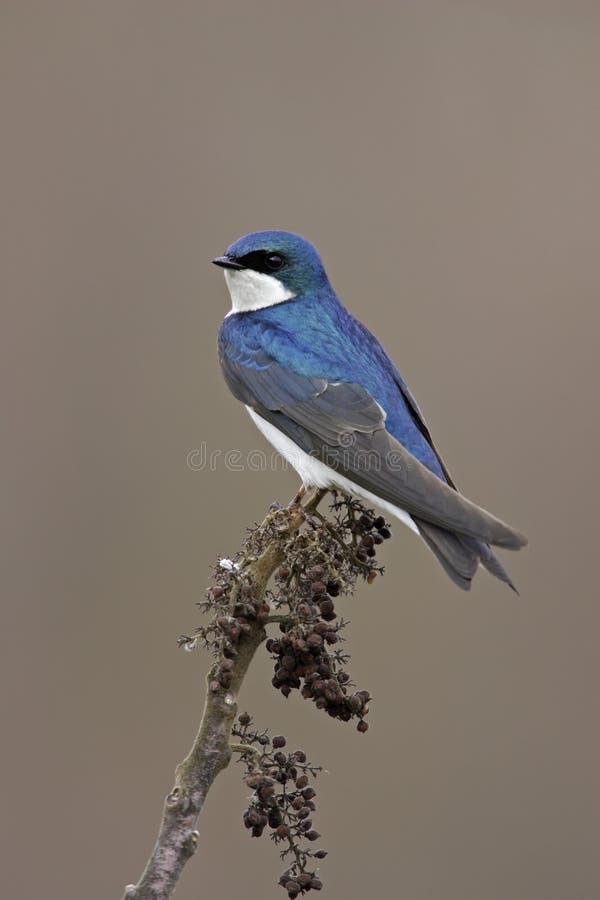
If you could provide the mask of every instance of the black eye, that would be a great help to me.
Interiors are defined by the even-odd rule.
[[[271,253],[265,256],[265,264],[268,269],[272,271],[278,270],[282,268],[285,262],[284,257],[277,253]]]

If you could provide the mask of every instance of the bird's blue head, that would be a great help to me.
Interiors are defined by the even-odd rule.
[[[319,291],[330,286],[316,247],[299,235],[283,231],[262,231],[249,234],[239,239],[229,246],[224,255],[213,260],[216,265],[223,267],[232,302],[232,312],[245,312],[266,307],[295,298],[307,293]]]

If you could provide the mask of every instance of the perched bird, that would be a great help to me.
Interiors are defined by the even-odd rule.
[[[398,370],[377,339],[345,309],[330,284],[316,248],[301,236],[281,231],[262,231],[242,237],[212,262],[222,267],[233,304],[219,331],[219,356],[224,375],[233,395],[244,404],[253,420],[269,441],[298,471],[304,486],[332,487],[360,498],[401,520],[424,539],[452,580],[463,590],[468,590],[479,563],[514,589],[514,585],[489,545],[518,550],[526,544],[526,537],[459,494],[433,441],[421,411]]]

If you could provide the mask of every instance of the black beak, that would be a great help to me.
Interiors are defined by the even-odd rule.
[[[238,270],[246,268],[241,264],[227,256],[215,257],[217,258],[212,259],[212,263],[223,268]]]

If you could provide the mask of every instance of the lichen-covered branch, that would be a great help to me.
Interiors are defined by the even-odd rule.
[[[248,668],[257,649],[266,637],[265,627],[266,615],[260,616],[249,622],[246,632],[237,643],[233,660],[224,659],[229,665],[224,669],[213,666],[207,677],[207,693],[200,726],[189,754],[177,768],[174,786],[165,801],[162,822],[156,843],[139,882],[126,887],[123,900],[166,900],[173,892],[186,862],[196,851],[198,836],[196,824],[209,790],[218,773],[228,765],[231,759],[230,736],[237,709],[237,698]],[[315,491],[307,500],[303,507],[296,505],[272,511],[255,533],[253,542],[261,548],[257,557],[249,556],[235,572],[236,580],[230,603],[232,611],[245,585],[252,585],[252,598],[255,603],[263,598],[268,581],[283,560],[285,542],[303,523],[306,515],[315,509],[325,491]]]

